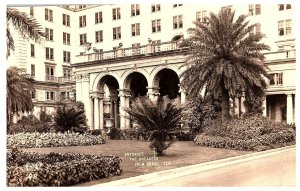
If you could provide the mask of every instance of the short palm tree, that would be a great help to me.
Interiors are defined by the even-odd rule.
[[[7,56],[11,55],[10,54],[10,50],[14,50],[14,42],[10,29],[10,22],[14,27],[23,37],[23,38],[30,39],[34,40],[36,42],[40,42],[43,38],[44,34],[42,31],[41,25],[37,22],[35,18],[29,16],[25,13],[21,12],[18,10],[14,8],[7,8],[6,17],[7,29],[6,27],[7,45]]]
[[[238,97],[244,92],[250,100],[256,96],[264,94],[264,90],[267,85],[263,77],[268,77],[267,68],[263,61],[265,56],[260,52],[264,50],[269,50],[269,46],[259,42],[264,36],[261,34],[248,34],[254,27],[254,25],[249,25],[249,21],[246,21],[247,15],[241,15],[234,21],[235,12],[233,12],[229,9],[224,9],[217,14],[211,13],[207,19],[208,23],[203,23],[195,20],[196,28],[189,28],[190,37],[183,41],[183,46],[187,46],[190,50],[190,54],[187,56],[186,65],[187,70],[182,74],[183,80],[183,84],[187,90],[188,96],[197,97],[204,87],[208,94],[212,95],[216,98],[221,98],[222,108],[222,120],[229,119],[230,97]]]
[[[14,114],[24,113],[25,112],[29,112],[33,110],[33,107],[31,93],[33,80],[29,74],[25,73],[26,72],[22,69],[21,69],[14,66],[7,69],[7,93],[6,97],[7,101],[7,117],[8,123],[11,123],[11,119]]]
[[[173,142],[167,140],[168,135],[173,132],[181,128],[180,126],[181,116],[181,112],[182,110],[178,101],[174,100],[169,100],[167,97],[159,98],[155,101],[150,100],[148,97],[138,97],[133,103],[131,108],[125,108],[125,110],[130,116],[132,120],[133,120],[140,126],[141,130],[144,130],[150,133],[149,141],[151,141],[150,148],[154,150],[157,154],[159,156],[163,155],[163,151],[167,149]]]

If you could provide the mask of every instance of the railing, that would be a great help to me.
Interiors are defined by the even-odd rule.
[[[52,82],[62,83],[69,82],[75,82],[75,77],[71,76],[69,77],[63,77],[47,76],[46,74],[45,79],[45,81]]]
[[[135,47],[124,48],[120,48],[116,50],[112,50],[98,53],[92,53],[80,55],[77,56],[77,62],[85,62],[101,60],[116,58],[121,57],[127,57],[131,56],[149,54],[157,52],[161,52],[179,49],[177,42],[164,42],[166,43],[153,44],[149,44],[141,46]]]
[[[264,54],[266,62],[267,61],[278,60],[287,59],[296,58],[296,50],[294,49],[290,50],[287,50],[275,52],[266,53]]]

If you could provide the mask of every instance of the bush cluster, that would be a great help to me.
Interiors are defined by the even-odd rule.
[[[295,140],[295,129],[294,125],[290,125],[282,122],[275,122],[259,116],[249,116],[242,119],[233,119],[222,123],[220,119],[213,120],[205,127],[204,132],[196,136],[194,140],[199,145],[212,147],[219,148],[234,149],[239,150],[264,150],[281,147],[287,145],[294,144]]]
[[[61,132],[55,133],[47,132],[49,133],[20,133],[11,135],[7,135],[7,147],[10,148],[31,148],[50,147],[73,146],[80,146],[93,145],[102,144],[106,143],[107,139],[107,136],[103,135],[92,135],[89,133],[82,134],[71,132],[59,133]]]
[[[111,176],[120,175],[122,171],[120,164],[121,159],[115,156],[109,156],[87,155],[75,153],[67,153],[63,154],[57,153],[42,154],[34,153],[27,153],[13,149],[7,153],[7,186],[68,186]]]

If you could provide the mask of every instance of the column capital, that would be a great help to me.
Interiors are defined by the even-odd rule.
[[[86,74],[82,74],[82,81],[88,82],[90,79],[90,74],[88,73],[84,73]]]
[[[79,74],[75,75],[76,82],[81,82],[82,78],[82,74]]]
[[[159,90],[161,88],[157,87],[153,86],[154,87],[147,87],[148,90],[147,95],[147,96],[151,95],[158,96],[160,95]]]
[[[131,97],[130,91],[132,90],[124,89],[118,89],[119,92],[118,97]]]

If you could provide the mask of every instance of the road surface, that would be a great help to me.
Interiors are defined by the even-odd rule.
[[[244,162],[213,169],[172,179],[154,183],[143,185],[147,187],[154,186],[166,186],[203,187],[228,187],[251,186],[296,186],[296,177],[295,154],[296,153],[295,148],[278,153]]]

